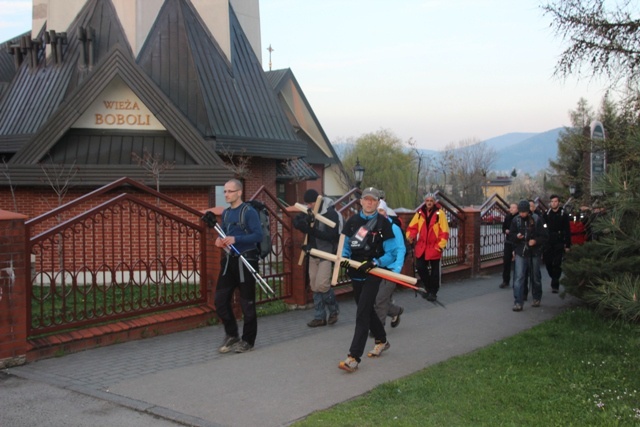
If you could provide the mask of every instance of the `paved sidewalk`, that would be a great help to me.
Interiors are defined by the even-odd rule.
[[[427,302],[409,290],[396,291],[395,300],[405,308],[399,328],[391,329],[387,321],[387,333],[391,348],[378,359],[364,358],[357,372],[350,374],[337,369],[338,362],[346,357],[354,328],[355,306],[351,298],[340,298],[341,312],[337,325],[310,329],[305,323],[313,317],[312,310],[295,311],[259,319],[258,338],[254,352],[220,355],[216,350],[224,335],[223,327],[215,326],[95,349],[7,369],[0,376],[0,425],[25,426],[39,425],[158,426],[182,425],[205,426],[281,426],[364,393],[381,384],[410,374],[451,357],[467,353],[520,332],[553,317],[577,301],[571,298],[562,299],[548,290],[548,278],[544,278],[542,308],[532,308],[526,303],[524,312],[512,313],[512,293],[510,289],[499,289],[500,275],[494,275],[445,284],[439,293],[439,299],[447,308]]]

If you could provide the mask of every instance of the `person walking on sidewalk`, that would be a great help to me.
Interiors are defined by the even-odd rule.
[[[499,287],[504,288],[508,288],[511,278],[511,273],[513,256],[513,246],[511,240],[509,238],[510,226],[512,221],[518,214],[518,205],[515,203],[510,203],[509,211],[506,215],[502,225],[502,231],[505,236],[504,238],[503,261],[503,275],[502,273],[503,280]]]
[[[394,328],[398,326],[400,322],[401,316],[404,311],[403,307],[394,304],[392,296],[396,288],[396,283],[383,279],[380,284],[374,307],[375,311],[383,326],[385,326],[387,316],[391,317],[391,327]],[[393,210],[388,207],[384,200],[380,200],[378,208],[378,213],[386,218],[391,222],[395,240],[396,240],[396,253],[393,254],[395,259],[394,263],[385,268],[400,274],[405,261],[406,249],[404,240],[405,238],[397,216]]]
[[[396,260],[396,243],[391,224],[386,218],[378,214],[377,208],[379,203],[380,195],[378,190],[371,186],[363,190],[361,200],[362,210],[347,220],[344,226],[343,233],[346,237],[342,257],[361,262],[361,266],[357,269],[351,267],[348,260],[342,261],[341,266],[347,269],[347,273],[352,281],[354,299],[357,305],[355,329],[347,358],[339,363],[339,368],[348,372],[353,372],[358,369],[370,329],[375,339],[374,348],[366,355],[370,357],[378,357],[384,351],[390,348],[384,327],[374,310],[374,305],[382,278],[368,273],[375,267],[386,268],[394,264]]]
[[[215,301],[216,313],[223,323],[226,335],[222,344],[217,350],[221,353],[227,353],[233,350],[237,353],[247,352],[253,349],[257,334],[257,316],[255,304],[255,278],[234,251],[227,251],[226,255],[222,257],[222,266],[215,292]],[[225,200],[230,206],[223,211],[221,227],[227,236],[223,239],[218,237],[215,242],[215,246],[223,248],[233,245],[256,270],[258,269],[259,251],[256,245],[261,242],[263,235],[258,213],[254,208],[242,202],[243,187],[241,182],[235,178],[225,182],[224,189]],[[237,322],[234,315],[231,302],[235,288],[239,288],[240,302],[244,320],[242,339],[239,338]],[[242,218],[241,212],[244,208],[244,224],[240,222]]]
[[[566,252],[570,251],[571,243],[570,219],[564,208],[560,207],[559,195],[554,194],[550,196],[550,207],[543,217],[544,222],[546,225],[549,238],[544,248],[543,257],[547,271],[551,279],[551,285],[552,293],[559,293],[559,283],[562,272],[562,262]]]
[[[416,269],[424,285],[427,294],[422,296],[432,302],[437,300],[437,293],[440,287],[441,259],[443,250],[446,246],[449,236],[449,227],[445,212],[437,205],[435,195],[431,193],[427,193],[424,198],[425,202],[419,209],[413,217],[407,228],[406,235],[410,243],[416,242],[415,250],[416,264]]]
[[[518,203],[518,216],[514,218],[511,224],[509,235],[514,245],[515,259],[514,303],[513,310],[517,312],[522,311],[523,305],[525,276],[531,277],[530,284],[533,298],[532,307],[539,307],[541,303],[542,291],[540,266],[542,249],[547,239],[547,234],[542,219],[536,214],[531,212],[529,204],[525,199]]]
[[[333,267],[333,262],[309,255],[307,257],[309,281],[310,287],[313,293],[314,311],[314,319],[306,324],[310,327],[316,327],[335,324],[338,320],[339,308],[331,283]],[[309,215],[302,213],[294,217],[293,226],[307,235],[307,244],[304,249],[308,252],[312,248],[335,254],[339,238],[339,229],[340,219],[338,214],[329,199],[323,198],[318,213],[337,224],[332,228],[319,221],[310,222],[313,218]],[[304,194],[303,199],[308,209],[313,211],[319,194],[315,189],[309,189]],[[327,310],[329,314],[327,321]]]

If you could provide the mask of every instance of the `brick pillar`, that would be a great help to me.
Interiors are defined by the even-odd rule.
[[[27,279],[27,238],[25,224],[26,216],[6,211],[0,209],[0,368],[23,364],[26,360],[27,344]]]
[[[481,219],[480,217],[481,211],[473,208],[463,208],[462,211],[465,217],[464,226],[464,239],[463,246],[465,253],[466,264],[471,267],[471,277],[474,277],[480,274],[481,267],[480,246],[480,241]]]
[[[298,306],[305,306],[309,300],[309,295],[307,283],[306,267],[307,263],[305,262],[300,266],[298,264],[300,253],[304,240],[304,234],[292,227],[292,219],[301,212],[293,206],[286,208],[286,216],[284,220],[289,222],[291,233],[291,246],[293,249],[291,259],[292,294],[290,298],[285,299],[286,304]]]

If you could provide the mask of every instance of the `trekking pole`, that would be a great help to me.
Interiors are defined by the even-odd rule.
[[[249,262],[237,249],[233,244],[223,249],[228,253],[232,250],[237,254],[242,262],[256,280],[263,292],[276,296],[275,292],[253,267]],[[216,220],[215,214],[209,211],[201,218],[210,228],[213,224],[213,227],[222,239],[226,238],[227,236],[219,225]]]
[[[276,295],[272,288],[268,284],[259,274],[253,267],[245,257],[244,257],[232,244],[225,248],[228,253],[230,247],[237,255],[238,255],[240,259],[254,277],[263,291],[266,293],[269,293],[274,296]],[[217,223],[214,228],[222,239],[226,238],[226,235]]]

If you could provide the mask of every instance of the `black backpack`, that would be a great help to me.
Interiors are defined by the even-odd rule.
[[[240,215],[239,224],[248,235],[248,228],[246,227],[245,214],[249,206],[253,207],[257,211],[262,231],[263,237],[261,242],[256,245],[261,259],[266,258],[271,252],[272,247],[270,229],[270,219],[267,207],[261,202],[257,200],[250,200],[242,204]],[[223,222],[225,219],[223,215]]]

